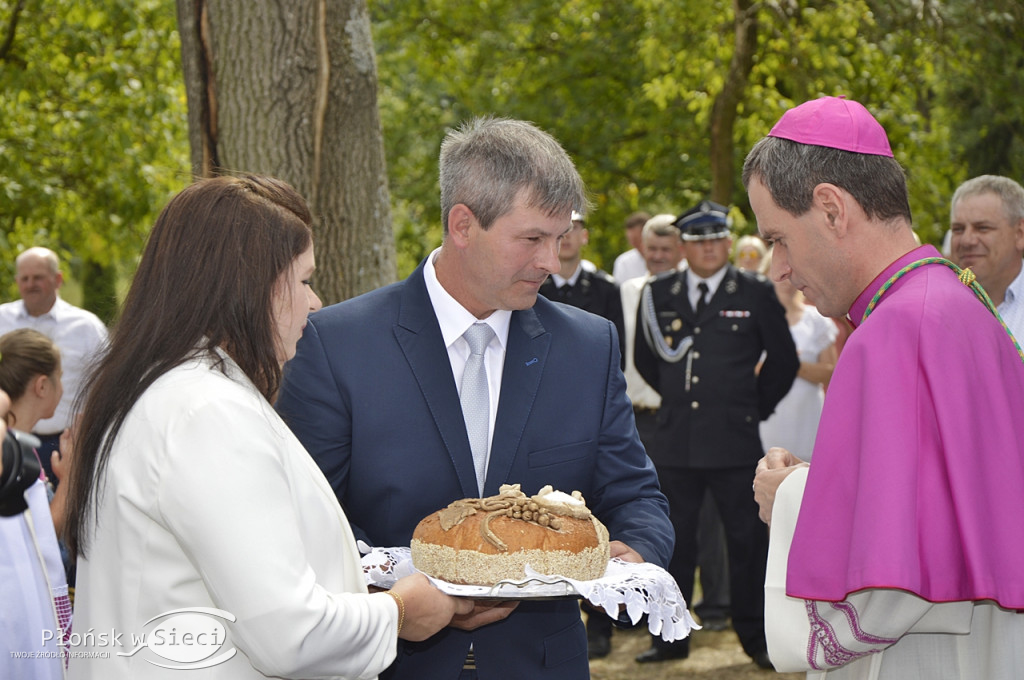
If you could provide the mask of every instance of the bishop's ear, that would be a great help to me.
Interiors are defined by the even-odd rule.
[[[845,231],[847,218],[849,213],[849,202],[852,198],[849,193],[834,184],[822,183],[816,186],[813,191],[813,206],[822,216],[827,228],[834,230]]]

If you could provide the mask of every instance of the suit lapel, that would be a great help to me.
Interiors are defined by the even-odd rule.
[[[551,342],[551,334],[544,329],[534,308],[512,312],[502,377],[500,396],[485,486],[484,495],[497,494],[501,484],[518,482],[508,478],[527,421],[531,413],[542,376]]]
[[[476,497],[478,493],[474,465],[458,394],[441,331],[426,289],[422,263],[406,281],[401,298],[398,322],[394,329],[395,337],[405,356],[433,418],[458,476],[465,497]]]

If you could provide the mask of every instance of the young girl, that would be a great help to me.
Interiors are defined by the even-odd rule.
[[[48,499],[45,477],[41,475],[24,493],[27,509],[13,516],[0,518],[0,639],[0,647],[13,653],[0,656],[0,678],[62,679],[65,666],[61,644],[71,632],[71,610],[65,573],[55,531],[55,519],[59,525],[63,517],[64,485],[60,485],[52,503]],[[10,396],[11,404],[7,417],[8,428],[29,433],[39,420],[52,416],[62,394],[60,353],[54,343],[38,331],[24,328],[0,336],[0,388]],[[61,478],[68,460],[55,451],[52,457],[54,473]],[[68,452],[70,435],[64,435],[61,442],[63,451]]]

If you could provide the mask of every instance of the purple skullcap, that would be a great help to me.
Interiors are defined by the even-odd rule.
[[[894,157],[885,130],[861,103],[839,97],[826,96],[806,102],[786,112],[769,132],[768,136],[786,139],[799,143],[838,149],[856,153]]]

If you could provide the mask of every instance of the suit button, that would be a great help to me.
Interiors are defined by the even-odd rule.
[[[748,415],[746,418],[746,422],[751,423],[753,419],[752,417]]]
[[[695,410],[699,408],[699,403],[700,402],[695,401],[691,402],[691,409],[694,410]]]
[[[731,327],[733,331],[737,331],[739,328],[737,324],[733,324],[732,327]]]
[[[695,361],[696,360],[700,358],[700,353],[696,351],[693,351],[692,353],[692,357]]]
[[[699,335],[701,331],[700,327],[695,327],[693,331],[693,332],[695,335]]]
[[[691,382],[695,384],[699,383],[699,376],[692,376],[691,381]]]

